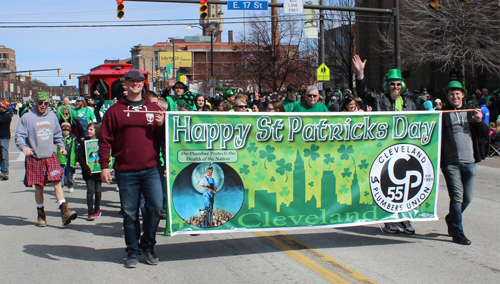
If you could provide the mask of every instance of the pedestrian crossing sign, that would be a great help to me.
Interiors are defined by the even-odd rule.
[[[330,70],[324,63],[320,65],[317,70],[317,81],[330,81]]]

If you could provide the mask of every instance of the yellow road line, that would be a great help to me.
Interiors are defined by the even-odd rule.
[[[294,238],[279,230],[276,235],[272,235],[266,232],[254,232],[254,234],[265,239],[270,244],[284,253],[319,276],[331,283],[377,283],[372,280],[346,266],[345,265],[314,249]],[[329,265],[335,267],[338,272],[335,272],[326,268],[319,263],[308,257],[299,250],[295,249],[285,243],[294,244],[303,247],[309,252],[316,254],[319,259]]]

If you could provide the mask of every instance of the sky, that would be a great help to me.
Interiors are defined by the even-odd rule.
[[[90,69],[101,64],[107,59],[122,59],[129,58],[131,48],[137,44],[152,45],[158,42],[165,42],[170,37],[176,37],[193,36],[201,33],[200,29],[187,29],[188,24],[198,25],[199,15],[199,4],[144,2],[133,2],[125,0],[125,17],[119,20],[116,15],[116,0],[63,1],[59,0],[22,0],[10,1],[2,0],[0,14],[0,44],[15,50],[16,56],[17,70],[55,69],[61,68],[61,76],[57,77],[57,71],[33,72],[33,77],[50,85],[61,85],[65,79],[68,85],[78,85],[77,76],[68,77],[69,73],[75,74],[79,73],[84,74],[88,73]],[[243,11],[227,11],[227,5],[222,5],[226,20],[222,40],[227,43],[227,30],[234,30],[235,41],[243,31],[242,20],[229,18],[243,17]],[[62,25],[55,22],[67,22],[66,25],[166,24],[168,26],[128,27],[74,27],[52,28],[8,28],[14,26],[33,26]],[[228,21],[239,22],[232,24]]]

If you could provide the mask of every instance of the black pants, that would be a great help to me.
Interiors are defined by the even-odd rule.
[[[101,197],[101,189],[102,181],[97,181],[90,179],[86,180],[87,190],[87,198],[88,214],[90,215],[94,215],[100,209]],[[94,194],[95,196],[95,206],[94,203]]]

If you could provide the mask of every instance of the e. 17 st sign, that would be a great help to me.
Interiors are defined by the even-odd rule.
[[[268,10],[268,2],[266,1],[227,1],[227,4],[228,10]]]

